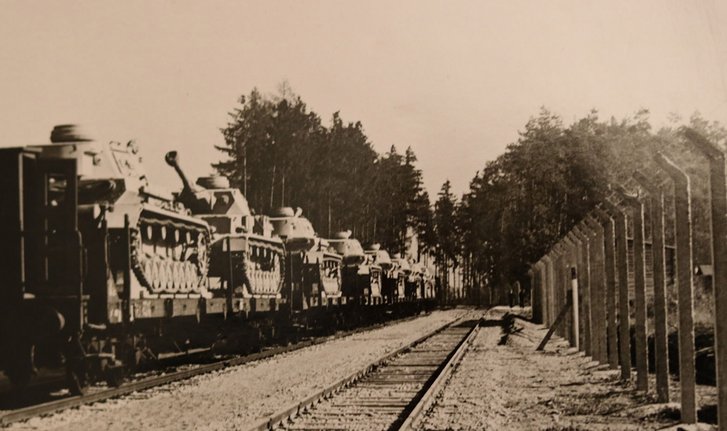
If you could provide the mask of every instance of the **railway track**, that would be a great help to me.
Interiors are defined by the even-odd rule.
[[[65,396],[61,398],[0,413],[0,427],[4,427],[10,424],[80,406],[110,399],[174,382],[188,379],[200,375],[231,367],[272,357],[347,336],[374,329],[408,321],[421,316],[415,315],[378,324],[358,328],[326,336],[316,337],[287,346],[274,347],[255,353],[243,356],[228,358],[210,363],[188,366],[183,369],[143,378],[127,382],[118,387],[112,388],[91,387],[86,395],[76,396]]]
[[[461,358],[477,333],[481,320],[460,320],[443,327],[388,355],[298,404],[291,406],[250,429],[255,430],[386,430],[413,429],[421,415],[426,412],[451,371]]]

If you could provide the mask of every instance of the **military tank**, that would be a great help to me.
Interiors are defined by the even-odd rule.
[[[357,239],[351,237],[351,230],[336,233],[329,241],[332,250],[342,256],[342,288],[343,296],[349,300],[357,303],[378,304],[382,302],[382,268],[368,257],[360,243]]]
[[[209,287],[212,297],[207,302],[208,312],[215,312],[221,309],[226,313],[240,313],[275,311],[285,302],[282,291],[285,267],[283,241],[273,235],[273,227],[267,217],[253,215],[245,198],[239,190],[231,187],[227,178],[219,176],[199,177],[194,186],[181,169],[177,152],[172,150],[165,155],[166,163],[175,169],[183,184],[182,190],[176,194],[176,201],[189,208],[191,214],[209,224],[213,231],[210,250]]]
[[[329,249],[329,241],[319,237],[308,219],[302,216],[302,211],[299,207],[295,210],[290,207],[282,207],[276,209],[271,213],[270,220],[274,228],[273,233],[283,239],[285,245],[288,268],[286,272],[286,281],[292,300],[293,309],[302,311],[307,309],[325,305],[332,305],[340,302],[341,294],[341,266],[342,256]]]
[[[396,290],[396,294],[397,300],[402,300],[408,297],[406,289],[406,285],[411,275],[412,271],[411,265],[407,259],[400,255],[398,255],[391,258],[394,273],[395,272],[397,277]]]
[[[425,268],[421,263],[415,262],[410,265],[410,272],[405,285],[405,293],[408,298],[417,299],[423,299],[425,296],[425,273],[424,275]]]
[[[20,387],[28,383],[36,368],[66,366],[71,390],[81,393],[91,380],[104,376],[116,383],[120,365],[134,367],[148,347],[148,336],[157,337],[143,322],[155,318],[171,322],[174,317],[196,316],[201,299],[207,295],[207,278],[210,231],[207,222],[193,217],[168,194],[152,189],[143,170],[139,148],[135,142],[102,142],[91,139],[75,125],[60,125],[53,129],[49,144],[1,149],[2,174],[0,223],[4,240],[2,246],[4,283],[0,289],[0,340],[3,371]]]
[[[163,294],[202,294],[207,286],[208,251],[210,240],[210,230],[205,222],[190,216],[183,206],[175,203],[172,195],[151,188],[142,166],[138,147],[134,141],[123,143],[113,141],[108,143],[95,142],[79,134],[75,125],[56,126],[51,135],[52,146],[40,146],[40,159],[74,159],[78,168],[78,203],[80,207],[98,205],[104,208],[103,219],[109,230],[123,229],[126,222],[131,230],[130,253],[130,265],[135,277],[131,282],[131,300]]]
[[[381,291],[383,300],[388,303],[397,302],[404,299],[404,289],[405,277],[398,264],[392,259],[387,250],[381,248],[380,243],[373,243],[366,248],[365,254],[370,264],[379,266],[381,269]]]

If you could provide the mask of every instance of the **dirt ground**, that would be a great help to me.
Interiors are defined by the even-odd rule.
[[[541,327],[517,318],[516,333],[509,336],[505,345],[499,345],[502,333],[500,326],[489,326],[481,328],[479,335],[419,428],[425,430],[555,430],[571,431],[582,430],[648,430],[661,429],[708,430],[717,428],[706,424],[688,427],[680,426],[678,404],[654,404],[650,396],[634,391],[633,386],[620,383],[618,372],[597,365],[558,338],[551,339],[544,352],[535,352],[535,348],[547,331]],[[488,319],[499,318],[506,309],[497,309],[487,314]],[[673,386],[672,393],[678,392],[678,386]]]

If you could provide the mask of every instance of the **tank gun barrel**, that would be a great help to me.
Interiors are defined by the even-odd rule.
[[[168,165],[174,168],[181,180],[183,184],[184,191],[191,192],[195,192],[196,189],[189,180],[186,175],[181,168],[179,164],[179,157],[177,151],[169,151],[165,156],[165,160]]]

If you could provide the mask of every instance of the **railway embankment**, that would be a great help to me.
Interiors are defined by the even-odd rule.
[[[591,430],[716,429],[713,425],[702,423],[690,426],[679,425],[679,408],[678,399],[671,403],[658,404],[631,385],[622,385],[617,370],[609,370],[607,366],[599,366],[559,338],[552,338],[543,352],[536,352],[535,348],[546,333],[546,329],[517,318],[506,342],[501,343],[503,329],[499,326],[483,326],[469,351],[457,368],[421,424],[420,430],[548,430],[557,431]],[[714,387],[698,386],[700,420],[716,402]],[[492,309],[486,318],[495,319],[504,313],[504,309]],[[671,393],[679,395],[676,385]]]

